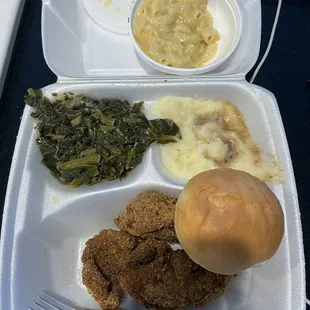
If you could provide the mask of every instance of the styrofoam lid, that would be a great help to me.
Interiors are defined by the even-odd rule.
[[[149,66],[137,55],[127,32],[129,21],[128,17],[130,9],[134,0],[50,0],[43,1],[42,18],[42,35],[44,55],[47,63],[52,71],[59,77],[68,78],[91,79],[104,79],[109,78],[118,79],[148,76],[152,77],[165,76],[172,79],[172,76],[166,75]],[[261,34],[261,5],[260,0],[234,0],[239,4],[243,20],[242,36],[238,46],[233,54],[219,67],[205,75],[209,77],[223,76],[227,77],[244,76],[251,70],[257,60],[260,46]],[[208,0],[208,7],[214,18],[215,27],[221,32],[221,26],[226,23],[220,21],[226,18],[218,8],[218,0]],[[225,36],[226,24],[222,31]],[[228,0],[220,0],[227,2]]]
[[[88,14],[98,25],[107,30],[120,34],[126,35],[128,32],[128,16],[130,15],[130,11],[132,2],[131,1],[117,0],[81,0]]]

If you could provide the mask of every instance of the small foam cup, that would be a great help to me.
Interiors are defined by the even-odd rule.
[[[230,57],[237,47],[241,37],[243,24],[241,11],[238,3],[234,0],[210,0],[206,1],[207,6],[214,19],[214,28],[218,30],[222,38],[217,42],[218,46],[218,50],[215,56],[203,66],[198,68],[178,68],[167,66],[157,62],[144,53],[135,39],[134,30],[134,21],[139,7],[143,2],[145,0],[136,0],[132,7],[130,15],[130,35],[137,54],[147,63],[154,68],[165,73],[176,75],[197,75],[209,72],[220,66],[222,64]]]

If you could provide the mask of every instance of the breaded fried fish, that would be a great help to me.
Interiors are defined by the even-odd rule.
[[[124,291],[119,282],[119,275],[130,262],[132,265],[139,264],[147,264],[155,259],[164,255],[171,251],[170,246],[165,242],[151,239],[145,240],[132,236],[125,232],[113,230],[103,230],[96,236],[88,240],[82,258],[83,267],[82,274],[82,279],[89,292],[103,309],[118,309],[123,299]]]
[[[235,276],[226,276],[215,274],[204,269],[199,266],[190,259],[184,251],[179,250],[171,252],[159,257],[155,258],[152,262],[135,264],[130,263],[127,268],[123,270],[120,280],[121,285],[124,290],[141,305],[147,308],[154,309],[182,309],[191,305],[201,307],[223,295],[226,290],[230,287]]]
[[[176,234],[174,228],[174,222],[175,206],[177,198],[172,197],[154,190],[148,190],[138,195],[136,199],[126,207],[126,209],[122,215],[116,217],[114,221],[118,228],[131,234],[145,239],[150,238],[154,238],[160,240],[165,240],[169,242],[176,242],[177,240]]]

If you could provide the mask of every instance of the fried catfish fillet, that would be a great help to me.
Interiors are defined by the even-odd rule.
[[[126,269],[123,270],[120,279],[121,286],[135,300],[144,307],[152,309],[182,309],[188,306],[193,305],[197,307],[201,307],[223,295],[228,288],[230,287],[235,276],[226,276],[215,274],[204,269],[193,262],[184,251],[177,250],[155,258],[150,262],[146,263],[131,261]]]
[[[115,218],[115,223],[118,228],[131,234],[140,237],[144,239],[151,238],[168,241],[169,242],[176,242],[177,240],[176,234],[174,228],[174,217],[177,198],[171,197],[158,191],[148,190],[138,195],[136,199],[126,207],[126,209],[123,214]]]
[[[151,239],[145,240],[132,236],[125,232],[112,230],[102,230],[98,235],[88,240],[82,258],[83,267],[82,274],[82,280],[88,291],[99,304],[102,309],[119,309],[123,299],[124,291],[119,282],[119,275],[130,262],[135,262],[139,264],[146,264],[153,260],[166,254],[171,251],[170,246],[165,242]]]

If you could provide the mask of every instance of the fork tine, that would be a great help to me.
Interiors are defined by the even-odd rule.
[[[38,299],[43,303],[50,307],[54,310],[64,310],[60,308],[51,303],[50,301],[40,296],[37,296]]]
[[[43,310],[48,310],[48,309],[43,307],[38,303],[35,301],[32,302],[40,309]]]
[[[46,295],[49,299],[58,305],[63,307],[67,307],[65,308],[71,310],[76,310],[76,308],[74,308],[66,302],[63,300],[61,300],[61,301],[56,298],[47,292],[43,290],[42,289],[42,293]],[[61,308],[60,310],[62,310]]]

